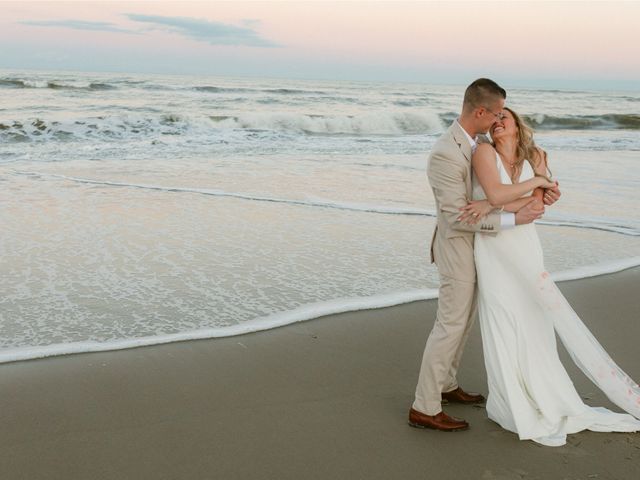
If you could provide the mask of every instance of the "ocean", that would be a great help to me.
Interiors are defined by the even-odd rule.
[[[428,260],[428,248],[434,224],[434,202],[426,177],[426,154],[459,111],[464,86],[391,83],[0,70],[0,362],[79,352],[116,349],[188,339],[236,335],[344,311],[381,307],[436,296],[438,273]],[[536,130],[536,142],[548,151],[551,169],[564,194],[537,225],[548,266],[555,279],[580,278],[640,265],[640,93],[511,88],[506,103],[524,116]]]

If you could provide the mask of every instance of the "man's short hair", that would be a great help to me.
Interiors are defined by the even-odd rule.
[[[500,99],[506,99],[506,91],[495,82],[486,78],[479,78],[470,84],[465,91],[463,103],[463,110],[470,110],[482,106],[487,107],[492,103]]]

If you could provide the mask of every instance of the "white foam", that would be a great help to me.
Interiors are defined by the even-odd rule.
[[[419,113],[396,111],[351,115],[311,115],[299,113],[282,113],[274,112],[248,113],[237,116],[211,116],[180,111],[168,111],[164,113],[130,111],[115,115],[85,116],[69,118],[56,114],[34,117],[30,116],[19,118],[3,119],[0,139],[8,143],[29,141],[39,143],[66,142],[71,139],[94,142],[163,140],[168,136],[182,137],[187,141],[204,142],[210,145],[220,141],[229,141],[229,136],[239,132],[246,135],[261,131],[276,137],[284,133],[290,136],[304,138],[310,135],[391,136],[441,133],[444,126],[436,113]],[[91,84],[95,88],[101,88],[99,84]]]
[[[634,225],[627,224],[622,220],[615,220],[604,218],[581,216],[570,216],[557,213],[545,215],[544,219],[536,221],[539,224],[553,226],[565,226],[577,228],[582,228],[606,231],[633,236],[640,236],[640,229]]]
[[[357,115],[336,115],[332,116],[316,115],[308,115],[297,113],[280,113],[276,112],[260,113],[245,113],[235,117],[229,117],[222,119],[212,119],[216,128],[246,129],[288,131],[303,133],[330,134],[353,134],[394,135],[406,133],[435,133],[443,131],[443,124],[436,113],[427,114],[421,113],[384,111]]]
[[[330,315],[354,311],[389,307],[412,302],[437,298],[438,292],[434,289],[424,289],[358,298],[346,298],[304,305],[295,309],[259,318],[233,326],[181,332],[173,334],[124,339],[110,342],[80,342],[8,349],[0,351],[0,363],[10,362],[78,353],[109,351],[198,339],[219,338],[257,332]],[[582,267],[550,274],[554,281],[567,281],[614,273],[640,266],[640,256]]]
[[[232,326],[183,332],[172,334],[125,339],[117,341],[101,342],[79,342],[32,347],[24,347],[0,350],[0,363],[2,363],[61,355],[116,350],[191,340],[226,337],[266,330],[330,315],[354,311],[389,307],[421,300],[437,298],[437,289],[423,289],[362,298],[346,298],[304,305],[288,311],[270,315]]]
[[[578,267],[572,269],[554,273],[551,274],[551,278],[556,282],[574,280],[587,278],[609,274],[620,272],[635,267],[640,266],[640,256],[610,261],[603,263]]]

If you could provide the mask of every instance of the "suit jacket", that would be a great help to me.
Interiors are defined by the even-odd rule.
[[[475,269],[473,251],[474,233],[479,232],[495,235],[500,228],[500,214],[492,213],[473,226],[456,221],[461,209],[472,197],[471,147],[461,127],[456,120],[449,128],[435,143],[428,159],[427,175],[435,200],[437,212],[437,222],[431,245],[431,261],[436,263],[440,274],[459,280],[475,282]]]

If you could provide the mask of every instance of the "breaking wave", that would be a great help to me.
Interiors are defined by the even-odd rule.
[[[25,80],[8,78],[0,79],[0,88],[18,88],[22,89],[29,88],[37,89],[38,88],[58,90],[75,90],[96,91],[113,90],[119,87],[110,83],[98,82],[91,82],[87,84],[77,83],[64,83],[53,81],[31,80]]]
[[[292,134],[363,135],[431,134],[441,132],[443,127],[437,115],[396,112],[381,112],[354,116],[340,115],[330,116],[287,113],[255,113],[236,116],[219,116],[191,117],[186,115],[171,113],[148,116],[131,114],[55,120],[36,118],[22,120],[0,121],[0,141],[11,142],[30,142],[84,140],[99,140],[108,141],[147,138],[151,139],[169,135],[195,136],[202,138],[214,138],[216,132],[223,130],[266,131],[286,132]]]
[[[437,114],[423,113],[397,112],[381,112],[377,113],[354,115],[322,115],[287,113],[249,113],[236,116],[211,116],[210,118],[217,128],[231,129],[272,130],[311,134],[391,135],[402,134],[426,134],[437,133],[443,131],[443,125]]]
[[[555,116],[541,114],[535,114],[533,115],[523,115],[528,123],[537,129],[544,130],[598,130],[627,129],[636,130],[640,129],[640,115],[636,114],[613,114],[591,115]]]

